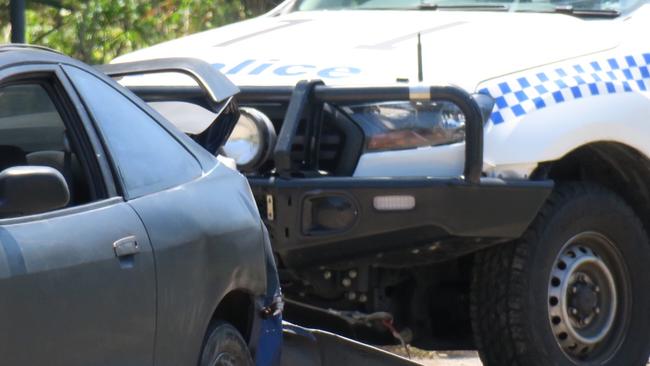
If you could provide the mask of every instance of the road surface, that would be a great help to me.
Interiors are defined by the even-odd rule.
[[[447,353],[443,352],[434,352],[429,357],[423,358],[414,358],[414,360],[426,366],[483,366],[476,354],[476,352],[451,352]]]
[[[472,351],[454,351],[446,352],[442,351],[436,352],[432,352],[416,349],[412,351],[413,360],[425,366],[482,366],[482,364],[478,357],[476,352]],[[389,351],[405,356],[405,353],[403,349],[390,348]],[[647,365],[650,366],[650,359]]]

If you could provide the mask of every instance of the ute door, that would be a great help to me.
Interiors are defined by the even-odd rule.
[[[75,366],[152,365],[155,325],[155,277],[153,255],[147,234],[140,220],[131,207],[115,194],[115,186],[104,177],[111,176],[99,144],[83,111],[74,107],[81,105],[58,65],[31,65],[2,70],[0,74],[0,171],[21,165],[48,166],[57,169],[64,177],[70,190],[70,202],[65,208],[29,215],[4,214],[0,222],[0,363],[4,365],[56,365]]]

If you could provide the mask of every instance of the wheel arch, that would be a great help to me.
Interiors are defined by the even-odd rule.
[[[630,205],[642,221],[647,230],[650,225],[650,159],[640,151],[622,143],[610,141],[598,141],[581,146],[564,155],[561,159],[550,162],[540,163],[531,175],[531,179],[551,179],[557,182],[568,181],[584,181],[593,182],[603,186],[616,193]]]
[[[206,330],[206,336],[220,322],[227,322],[236,328],[247,343],[249,343],[252,335],[255,312],[255,304],[254,297],[250,292],[243,289],[235,289],[227,293],[221,300],[214,310],[211,317]]]

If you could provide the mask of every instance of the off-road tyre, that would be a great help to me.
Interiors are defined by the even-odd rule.
[[[576,365],[637,366],[646,365],[650,351],[650,247],[644,227],[631,208],[615,194],[595,184],[583,183],[572,183],[558,186],[524,235],[517,241],[493,247],[476,254],[470,296],[473,333],[480,357],[485,366],[563,366]],[[568,266],[562,259],[572,260],[566,247],[574,238],[589,243],[588,238],[595,238],[594,250],[582,247],[578,241],[575,248],[586,252],[577,254],[608,264],[612,280],[606,283],[622,287],[610,293],[609,299],[619,299],[615,302],[606,302],[607,296],[598,299],[600,287],[590,285],[580,271],[572,272],[569,277],[561,277]],[[600,301],[617,305],[608,307],[612,328],[606,328],[607,321],[593,322],[593,326],[602,324],[602,333],[607,335],[602,342],[593,346],[583,346],[588,349],[584,356],[573,344],[584,345],[566,334],[567,324],[571,324],[572,334],[582,334],[579,327],[586,324],[587,314],[598,320],[595,307]],[[569,305],[568,318],[553,315],[557,310],[558,298],[550,294],[563,293],[563,304],[579,304],[581,311]],[[556,274],[570,286],[564,293],[559,290],[564,288]],[[600,238],[609,239],[598,245]]]
[[[200,359],[199,366],[253,366],[252,358],[245,341],[236,328],[229,324],[224,322],[218,323],[208,331],[208,335],[204,343]]]

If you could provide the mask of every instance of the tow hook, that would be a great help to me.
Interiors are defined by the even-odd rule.
[[[407,355],[407,358],[411,358],[409,347],[401,333],[397,331],[393,324],[393,317],[390,313],[382,312],[378,312],[367,315],[366,321],[380,321],[390,332],[395,339],[399,341],[401,345],[404,349]]]
[[[284,302],[282,296],[278,295],[279,296],[275,296],[273,302],[267,306],[263,307],[261,310],[261,315],[264,320],[268,318],[273,317],[280,315],[283,311],[284,307]]]
[[[385,327],[389,330],[395,339],[399,341],[401,345],[404,349],[407,355],[407,359],[411,359],[411,356],[410,351],[408,345],[402,336],[400,332],[399,333],[393,324],[393,319],[391,318],[389,319],[384,319],[382,322]]]

